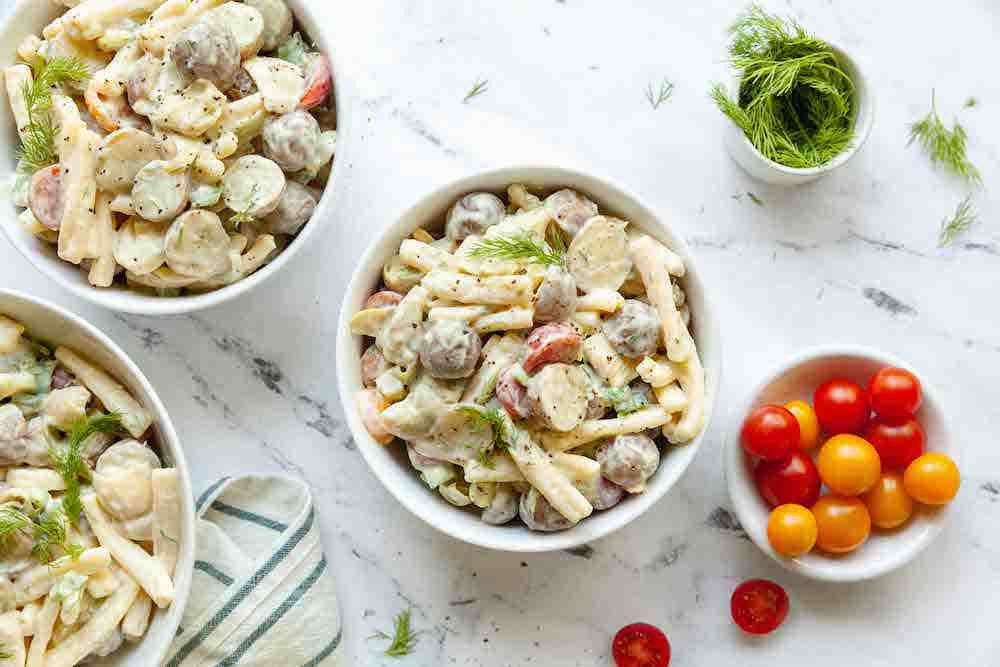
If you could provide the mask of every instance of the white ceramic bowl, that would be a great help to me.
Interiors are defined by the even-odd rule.
[[[726,473],[730,495],[741,524],[754,543],[769,556],[789,570],[814,579],[835,582],[859,581],[883,575],[910,562],[938,535],[951,511],[951,505],[935,508],[915,504],[914,514],[904,526],[892,531],[873,530],[869,541],[853,552],[837,557],[816,550],[799,558],[787,558],[779,555],[770,546],[766,532],[770,507],[757,491],[749,461],[740,444],[740,428],[745,417],[754,409],[765,404],[783,404],[799,398],[812,404],[813,391],[823,382],[838,377],[850,379],[864,387],[875,372],[888,366],[904,367],[918,376],[922,384],[923,402],[916,416],[927,434],[927,450],[946,453],[957,461],[957,446],[951,435],[941,397],[932,384],[909,365],[889,354],[861,346],[824,346],[806,350],[786,360],[770,372],[730,417],[732,429],[726,440]]]
[[[854,139],[849,147],[824,165],[812,168],[794,168],[783,165],[764,157],[750,141],[739,127],[727,119],[724,135],[724,142],[733,160],[754,178],[775,185],[792,186],[808,183],[844,165],[859,151],[870,135],[874,119],[874,95],[860,67],[847,53],[833,45],[834,51],[855,85],[856,114]],[[740,83],[737,78],[731,83],[728,93],[734,98],[738,98]]]
[[[153,414],[157,445],[165,464],[178,468],[181,477],[182,527],[179,557],[174,576],[175,598],[170,608],[156,611],[144,638],[136,645],[125,643],[119,651],[95,664],[110,667],[146,667],[160,664],[175,636],[190,591],[195,551],[194,508],[188,468],[179,440],[164,406],[141,371],[113,341],[81,318],[49,302],[7,289],[0,289],[0,313],[9,316],[24,325],[28,333],[52,344],[64,345],[79,352],[105,370],[127,387],[133,396]]]
[[[48,279],[60,285],[79,297],[111,310],[144,315],[158,316],[193,312],[228,301],[246,293],[276,273],[293,260],[327,222],[335,185],[338,181],[342,161],[335,157],[329,181],[311,219],[288,246],[270,262],[251,275],[235,283],[207,293],[176,297],[148,296],[117,285],[109,288],[98,288],[89,284],[84,273],[77,266],[59,259],[52,245],[38,240],[24,231],[17,217],[18,210],[9,199],[0,206],[0,225],[13,246]],[[66,9],[49,0],[19,0],[0,32],[0,63],[4,66],[15,63],[17,46],[28,34],[38,34],[45,25]],[[19,144],[5,88],[0,85],[0,184],[12,183],[16,165],[15,153]],[[317,3],[306,0],[285,0],[304,30],[331,62],[331,68],[335,75],[338,70],[334,56],[334,47],[322,26]],[[339,138],[349,134],[346,102],[341,87],[335,82],[333,89],[338,113],[337,128]]]
[[[702,445],[719,383],[721,356],[721,343],[718,328],[698,267],[681,235],[666,225],[673,220],[667,211],[655,212],[640,202],[637,197],[608,181],[567,169],[531,166],[506,168],[483,172],[454,182],[432,192],[400,216],[362,256],[346,291],[340,316],[337,344],[338,385],[348,424],[356,442],[375,475],[402,505],[432,526],[462,541],[499,550],[523,552],[556,550],[580,545],[601,537],[629,523],[657,502],[680,478]],[[493,526],[480,521],[478,514],[454,507],[425,485],[410,465],[403,446],[382,446],[369,437],[356,411],[356,396],[362,389],[359,364],[363,340],[350,332],[349,320],[379,283],[383,264],[397,253],[400,243],[419,227],[441,227],[446,211],[460,196],[473,191],[490,191],[502,194],[510,183],[522,183],[546,192],[568,186],[585,194],[598,204],[600,211],[627,221],[667,244],[684,258],[688,273],[682,282],[691,306],[693,332],[706,371],[707,409],[705,429],[693,442],[668,452],[644,493],[628,498],[612,509],[598,512],[567,531],[552,533],[532,532],[515,521],[505,526]]]

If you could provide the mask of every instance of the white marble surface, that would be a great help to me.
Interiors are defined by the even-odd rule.
[[[117,316],[70,298],[0,242],[0,283],[52,299],[89,318],[122,345],[148,374],[174,417],[200,489],[222,474],[282,470],[306,478],[317,494],[327,548],[338,573],[351,665],[398,664],[365,638],[410,604],[421,636],[417,652],[399,665],[608,665],[610,635],[625,623],[642,619],[664,627],[674,645],[674,665],[996,665],[1000,659],[995,597],[1000,587],[1000,420],[999,201],[992,186],[1000,181],[1000,87],[994,74],[1000,10],[991,0],[953,0],[946,7],[899,1],[796,0],[768,5],[792,13],[862,61],[879,100],[875,128],[869,143],[841,173],[793,191],[752,183],[726,156],[719,136],[723,120],[707,99],[709,80],[724,78],[724,28],[742,4],[718,0],[690,3],[559,0],[322,2],[337,49],[338,83],[348,91],[351,122],[337,158],[347,164],[324,232],[294,265],[248,298],[196,316],[159,320]],[[335,386],[333,346],[340,295],[359,251],[404,207],[435,185],[482,167],[544,159],[609,175],[666,211],[691,243],[713,289],[726,340],[725,377],[709,441],[686,476],[644,519],[578,553],[514,556],[469,547],[438,534],[399,508],[368,471],[345,430]],[[805,345],[841,341],[880,346],[909,360],[944,389],[964,452],[960,510],[932,548],[904,570],[859,586],[832,586],[797,579],[769,561],[732,524],[721,464],[721,441],[732,420],[728,407],[773,362]],[[946,119],[959,112],[970,134],[970,153],[989,187],[974,196],[983,223],[951,250],[935,248],[937,225],[966,193],[962,185],[934,171],[915,148],[906,149],[907,123],[927,112],[932,85]],[[756,642],[743,637],[729,621],[728,597],[739,580],[762,576],[780,581],[792,595],[792,613],[779,634]],[[646,84],[664,77],[677,82],[673,98],[654,112],[644,98]],[[490,80],[487,92],[464,105],[461,100],[478,76]],[[958,111],[970,94],[980,106]]]

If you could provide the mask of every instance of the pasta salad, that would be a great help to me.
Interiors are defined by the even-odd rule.
[[[6,90],[21,142],[13,195],[25,230],[54,247],[59,259],[80,266],[94,287],[124,286],[167,297],[216,289],[251,275],[283,249],[312,216],[328,176],[336,139],[330,63],[296,31],[291,11],[283,0],[61,0],[70,8],[36,35],[29,36],[16,48],[19,62],[4,69]]]
[[[352,332],[371,340],[361,358],[362,391],[356,397],[360,417],[373,439],[384,444],[404,440],[409,461],[426,484],[455,506],[478,508],[485,523],[503,525],[517,517],[532,530],[553,531],[569,528],[596,511],[613,507],[628,494],[641,494],[669,447],[690,442],[702,431],[705,417],[705,375],[689,326],[691,315],[681,283],[686,266],[672,250],[621,220],[600,214],[597,205],[581,193],[565,188],[542,198],[517,183],[507,189],[507,202],[491,192],[468,193],[449,208],[440,237],[419,228],[384,266],[381,286],[351,319]]]
[[[0,492],[0,652],[2,665],[72,667],[91,657],[110,655],[124,643],[142,639],[154,608],[168,608],[174,597],[173,575],[181,543],[179,471],[164,467],[150,440],[152,417],[111,375],[67,347],[51,347],[26,335],[23,325],[0,314]]]

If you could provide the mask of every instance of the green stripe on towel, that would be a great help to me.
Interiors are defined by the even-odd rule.
[[[207,489],[203,493],[197,500],[195,506],[196,511],[200,511],[207,500],[219,487],[230,479],[229,477],[224,477],[214,483]]]
[[[252,512],[247,511],[217,500],[210,507],[211,509],[227,515],[236,518],[279,532],[287,530],[288,526],[285,524]]]
[[[234,580],[209,562],[201,560],[196,560],[194,563],[194,569],[202,572],[212,577],[212,578],[226,586],[228,586],[232,584]]]
[[[315,657],[303,665],[303,667],[317,667],[319,664],[333,653],[341,643],[343,630],[341,626],[331,642]]]

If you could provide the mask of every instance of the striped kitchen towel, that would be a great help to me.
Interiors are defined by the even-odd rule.
[[[281,476],[248,476],[218,480],[196,501],[197,545],[192,590],[177,636],[164,663],[165,667],[222,667],[234,665],[266,667],[340,666],[343,660],[342,633],[333,578],[323,552],[311,492],[303,482]]]

